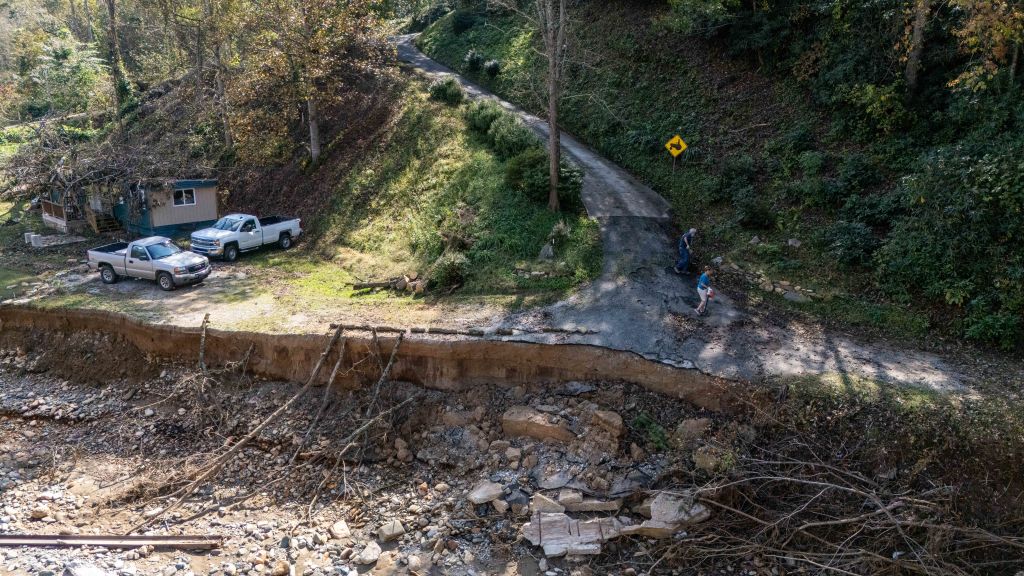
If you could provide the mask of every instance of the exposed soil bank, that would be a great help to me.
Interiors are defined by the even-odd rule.
[[[695,369],[680,369],[644,359],[634,353],[576,344],[556,345],[520,342],[409,337],[400,346],[391,377],[435,389],[458,391],[485,384],[505,386],[528,384],[551,384],[576,380],[621,380],[711,410],[727,410],[737,407],[741,384],[706,375]],[[5,306],[0,308],[0,338],[25,338],[27,332],[40,330],[68,337],[85,332],[100,333],[123,340],[145,355],[164,359],[195,361],[200,347],[201,329],[149,324],[121,314],[102,311]],[[247,369],[265,378],[301,381],[308,377],[325,344],[325,337],[308,334],[282,335],[209,329],[207,333],[205,355],[207,364],[215,366],[241,360],[252,346]],[[344,367],[351,367],[365,357],[374,345],[371,335],[346,335]],[[357,387],[377,377],[378,367],[357,366],[352,370],[341,372],[335,383],[344,387]],[[119,359],[97,354],[84,369],[102,374],[124,364]],[[396,339],[390,336],[378,338],[381,355],[389,354]],[[58,361],[53,368],[62,369]]]

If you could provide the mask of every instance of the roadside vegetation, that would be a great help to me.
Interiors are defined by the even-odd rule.
[[[1023,17],[1009,4],[988,14],[980,3],[966,2],[958,10],[918,3],[930,23],[917,41],[920,52],[910,50],[915,13],[902,2],[884,10],[872,5],[842,11],[806,10],[803,2],[785,2],[769,12],[739,4],[679,0],[660,6],[621,2],[582,5],[573,16],[573,44],[560,112],[563,127],[645,180],[672,203],[679,228],[697,227],[704,233],[697,246],[700,264],[720,255],[749,271],[814,289],[822,298],[811,304],[794,304],[767,294],[762,298],[777,308],[813,313],[822,320],[940,345],[957,338],[1013,350],[1024,338],[1023,219],[1003,217],[1024,208],[1019,120],[1021,113],[1019,58]],[[417,44],[428,54],[534,112],[544,113],[543,93],[537,90],[545,68],[536,50],[539,40],[531,24],[508,12],[467,5],[444,16],[445,10],[424,11],[414,25],[426,27]],[[663,144],[678,132],[690,146],[675,168]],[[907,59],[921,58],[911,87]],[[858,31],[879,30],[868,40]],[[666,262],[675,247],[666,246]]]

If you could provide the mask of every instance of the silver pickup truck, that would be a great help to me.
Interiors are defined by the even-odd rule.
[[[211,257],[220,257],[228,261],[235,261],[240,253],[257,249],[268,244],[277,244],[283,249],[288,249],[301,234],[300,219],[289,219],[278,216],[260,218],[246,214],[230,214],[221,218],[210,228],[202,229],[192,233],[190,249],[194,252]]]
[[[161,289],[169,291],[178,286],[200,282],[208,276],[212,270],[209,260],[205,257],[185,251],[173,243],[169,238],[154,236],[130,242],[117,242],[87,251],[88,263],[91,270],[99,270],[102,281],[107,284],[114,284],[123,276],[156,280]]]

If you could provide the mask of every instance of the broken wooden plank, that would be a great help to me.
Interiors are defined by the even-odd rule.
[[[203,535],[171,536],[133,536],[111,535],[66,535],[6,534],[0,536],[0,547],[32,546],[37,547],[66,547],[93,546],[113,548],[136,548],[144,546],[151,546],[155,548],[186,549],[212,549],[221,547],[223,538],[219,536]]]

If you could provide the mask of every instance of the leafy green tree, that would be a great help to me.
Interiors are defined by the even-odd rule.
[[[92,101],[101,96],[96,92],[106,77],[105,65],[93,48],[74,39],[68,30],[62,29],[57,35],[40,46],[39,53],[25,77],[33,108],[41,112],[62,114],[85,111]]]

